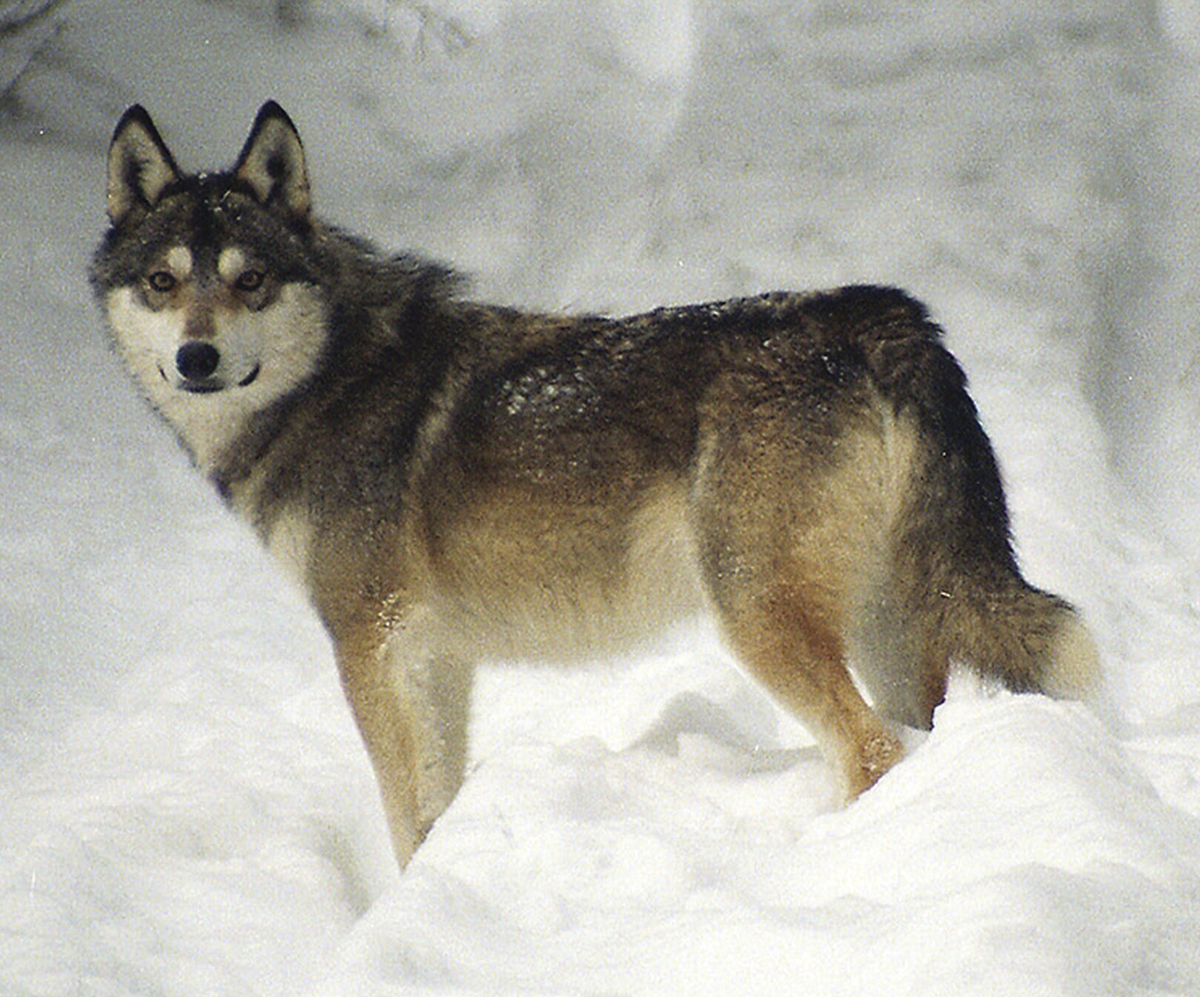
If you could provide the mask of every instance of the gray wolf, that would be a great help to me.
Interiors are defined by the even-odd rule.
[[[852,799],[873,785],[903,754],[895,723],[928,728],[954,662],[1014,690],[1080,696],[1099,680],[1093,641],[1071,605],[1026,583],[1015,562],[1000,473],[961,370],[922,305],[898,290],[860,285],[811,294],[777,293],[618,318],[537,314],[465,300],[453,271],[411,255],[388,256],[314,217],[302,141],[284,110],[265,103],[232,169],[184,175],[143,108],[128,109],[115,130],[108,159],[107,228],[90,273],[118,355],[203,473],[304,587],[331,638],[342,683],[374,767],[398,859],[404,865],[463,780],[473,665],[482,658],[563,661],[638,642],[679,616],[709,611],[736,661],[811,730]]]

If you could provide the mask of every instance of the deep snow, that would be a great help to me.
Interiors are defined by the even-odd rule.
[[[57,31],[6,39],[0,70],[27,65],[0,106],[0,324],[0,992],[6,995],[683,994],[1200,994],[1200,599],[1194,262],[1200,21],[1187,0],[1022,2],[600,0],[588,6],[519,0],[106,3],[76,0]],[[392,248],[420,249],[474,273],[476,294],[538,308],[624,310],[767,289],[863,280],[899,282],[928,300],[965,365],[1009,483],[1017,546],[1029,576],[1081,605],[1103,648],[1110,684],[1106,724],[1082,706],[996,693],[962,677],[909,758],[853,807],[838,809],[831,776],[806,735],[732,668],[703,624],[632,660],[579,671],[490,667],[481,679],[467,785],[402,877],[393,868],[369,770],[338,688],[324,635],[302,601],[192,471],[109,357],[83,273],[103,223],[103,150],[124,104],[145,103],[185,167],[222,165],[236,153],[260,101],[283,101],[305,136],[320,211]]]

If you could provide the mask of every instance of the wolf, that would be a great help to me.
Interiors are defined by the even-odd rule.
[[[852,801],[902,758],[898,724],[928,729],[954,663],[1012,690],[1084,697],[1100,682],[1099,658],[1087,628],[1070,604],[1027,583],[1015,561],[1000,471],[960,368],[922,304],[892,287],[854,286],[813,293],[774,293],[620,317],[534,313],[468,300],[454,271],[413,255],[388,255],[314,216],[304,150],[292,119],[273,101],[263,105],[231,170],[183,174],[145,109],[134,105],[118,121],[107,158],[107,228],[89,273],[117,354],[203,474],[304,588],[331,638],[342,685],[372,762],[399,865],[404,866],[463,781],[473,670],[481,659],[570,661],[636,645],[674,619],[711,613],[733,658],[811,731]]]

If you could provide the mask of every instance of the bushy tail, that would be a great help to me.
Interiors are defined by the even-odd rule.
[[[891,604],[886,613],[906,630],[906,667],[915,668],[921,695],[897,703],[903,719],[925,725],[943,690],[950,662],[961,662],[1017,691],[1042,691],[1059,697],[1083,697],[1099,688],[1099,659],[1092,639],[1075,610],[1066,601],[1028,585],[1018,568],[1011,545],[1009,518],[997,461],[969,394],[963,370],[942,343],[940,331],[921,304],[901,292],[883,288],[847,288],[829,303],[842,312],[838,325],[848,331],[883,402],[897,420],[914,420],[918,442],[902,509],[892,527],[890,569],[884,587]]]
[[[947,633],[938,641],[952,660],[962,660],[981,674],[994,678],[1016,692],[1043,692],[1058,698],[1087,698],[1099,690],[1101,678],[1099,657],[1092,637],[1075,609],[1061,598],[1028,585],[1014,569],[1015,579],[1007,591],[982,591],[946,615]]]

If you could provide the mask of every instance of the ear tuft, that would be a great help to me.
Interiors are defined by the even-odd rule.
[[[268,101],[261,107],[235,168],[236,177],[250,186],[260,203],[269,206],[278,206],[296,218],[306,218],[310,209],[310,195],[302,145],[297,130],[284,110],[275,101]]]
[[[139,105],[134,105],[126,110],[115,129],[108,156],[107,212],[112,225],[119,225],[136,208],[154,206],[167,186],[181,178],[174,160],[146,111]]]

